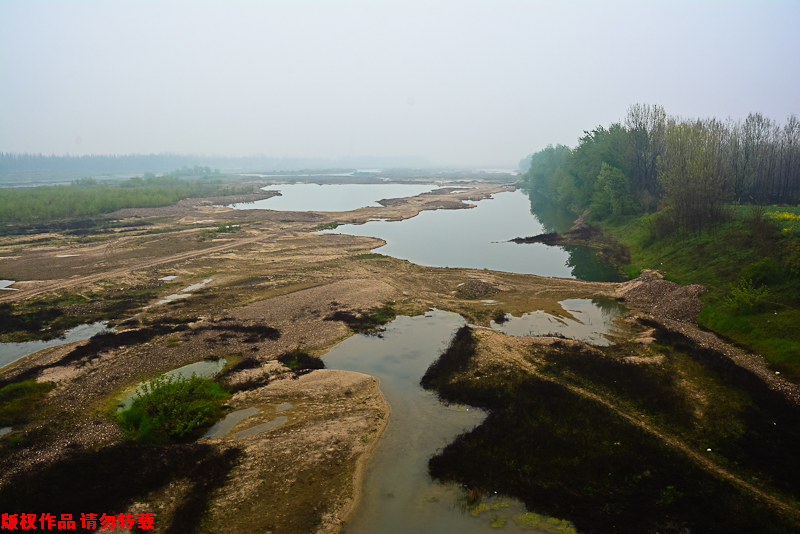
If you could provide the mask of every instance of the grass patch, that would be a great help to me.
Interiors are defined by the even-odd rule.
[[[352,259],[357,260],[382,259],[387,259],[388,257],[382,254],[376,253],[362,253],[351,256]]]
[[[697,320],[700,325],[732,340],[746,349],[763,355],[770,366],[785,378],[800,384],[800,332],[794,325],[800,324],[800,233],[784,231],[793,220],[775,218],[770,215],[783,213],[793,217],[800,212],[800,208],[739,206],[732,209],[734,218],[713,232],[660,238],[654,235],[653,214],[615,224],[603,223],[603,228],[632,249],[632,262],[625,271],[631,276],[645,269],[659,269],[667,272],[667,279],[683,285],[694,283],[703,284],[710,291],[701,298],[707,303]]]
[[[37,403],[54,388],[55,384],[50,382],[38,383],[32,379],[16,383],[9,384],[0,389],[0,427],[19,425],[27,422]]]
[[[168,375],[162,375],[142,385],[142,390],[129,409],[117,414],[117,419],[127,439],[147,443],[165,443],[182,439],[208,424],[216,416],[221,415],[222,400],[230,396],[214,380],[193,376],[188,381],[176,379]]]
[[[319,231],[331,229],[336,229],[339,225],[340,227],[340,223],[336,222],[329,222],[327,223],[323,223],[313,227],[310,231]]]

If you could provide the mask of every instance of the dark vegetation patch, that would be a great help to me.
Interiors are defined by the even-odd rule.
[[[385,304],[379,308],[366,312],[354,312],[342,310],[338,310],[323,319],[327,321],[340,321],[344,323],[356,333],[379,335],[383,330],[381,327],[392,320],[397,316],[397,312],[391,304]]]
[[[492,284],[478,280],[469,280],[461,284],[456,289],[456,297],[467,300],[484,299],[496,295],[500,290]]]
[[[27,423],[36,403],[54,388],[55,384],[50,382],[38,383],[33,379],[5,385],[0,390],[0,427],[13,426]]]
[[[81,513],[119,513],[125,511],[134,501],[142,499],[150,493],[166,489],[171,482],[179,480],[189,486],[176,505],[170,524],[165,524],[165,518],[156,516],[155,526],[169,534],[180,534],[196,531],[202,524],[214,491],[226,483],[228,475],[244,453],[238,448],[219,449],[213,445],[199,444],[148,445],[129,442],[105,447],[97,451],[79,451],[56,463],[33,471],[22,472],[0,488],[0,498],[4,512],[36,514],[48,513],[71,514],[76,521],[76,531],[91,532],[97,529],[82,529],[80,521]]]
[[[479,427],[460,436],[429,462],[430,474],[437,479],[456,482],[481,493],[492,495],[494,491],[521,499],[530,510],[573,521],[580,532],[613,532],[639,534],[645,532],[760,532],[780,533],[795,530],[798,525],[789,518],[779,516],[739,490],[709,474],[650,435],[599,404],[583,398],[556,384],[532,377],[521,378],[510,384],[505,376],[505,386],[488,389],[483,383],[478,391],[465,390],[449,399],[489,409],[491,413]]]
[[[314,357],[299,348],[297,348],[283,354],[278,357],[278,361],[296,373],[318,369],[322,369],[325,367],[324,363],[320,358]]]
[[[578,386],[588,388],[595,392],[606,396],[610,395],[626,406],[641,410],[651,416],[664,417],[673,424],[681,424],[692,419],[693,407],[679,383],[679,376],[671,365],[644,364],[628,363],[594,351],[585,351],[579,346],[565,344],[544,354],[545,365],[539,369],[542,373]]]
[[[458,482],[477,495],[505,494],[521,499],[530,510],[573,521],[580,532],[737,532],[790,532],[800,527],[796,519],[777,514],[750,495],[710,474],[654,436],[632,424],[608,408],[545,379],[503,369],[484,370],[479,379],[458,377],[467,367],[475,349],[470,332],[461,330],[455,335],[450,346],[423,376],[422,386],[436,390],[443,401],[469,404],[487,410],[490,414],[480,426],[461,435],[428,462],[431,475],[440,480]],[[716,427],[703,419],[701,428],[694,430],[694,445],[723,466],[740,474],[749,473],[796,501],[798,495],[796,451],[798,447],[797,413],[758,380],[710,353],[680,352],[672,345],[666,358],[695,358],[712,375],[720,373],[713,386],[701,384],[712,397],[709,406],[724,405],[709,418],[724,418]],[[578,353],[565,345],[547,355],[543,371],[586,388],[661,417],[670,432],[682,428],[675,421],[687,412],[687,403],[680,395],[674,378],[666,375],[668,370],[626,364],[588,352]],[[733,411],[725,407],[729,395],[751,399],[751,405],[735,401]],[[724,389],[728,381],[745,390]],[[691,429],[696,422],[690,415],[684,426]],[[757,479],[745,476],[746,481],[761,484]]]
[[[35,340],[48,340],[58,338],[67,330],[88,322],[109,321],[115,320],[148,303],[164,286],[163,282],[154,280],[124,289],[87,292],[83,294],[71,293],[64,293],[13,303],[0,303],[0,335],[5,342],[21,342]]]
[[[455,332],[447,348],[427,369],[421,380],[421,385],[426,389],[439,389],[456,374],[465,371],[475,353],[477,342],[472,329],[465,324]]]
[[[388,259],[388,257],[382,254],[376,253],[363,253],[357,254],[350,257],[355,260],[383,259]]]
[[[693,378],[702,385],[706,401],[701,417],[686,418],[683,426],[675,426],[685,439],[700,449],[713,448],[716,459],[731,469],[738,472],[750,481],[769,484],[796,500],[800,500],[800,465],[796,460],[796,451],[800,449],[800,428],[796,423],[800,418],[800,409],[788,402],[782,394],[769,388],[760,377],[734,363],[726,356],[716,351],[698,347],[681,334],[659,330],[656,335],[658,344],[654,347],[670,358],[689,360],[700,369],[693,371]]]

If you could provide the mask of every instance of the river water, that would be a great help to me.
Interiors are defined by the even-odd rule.
[[[266,209],[280,211],[312,211],[333,212],[354,210],[363,207],[382,207],[376,201],[385,199],[411,197],[437,189],[438,185],[430,184],[328,184],[322,185],[312,184],[281,184],[264,187],[265,191],[279,190],[282,195],[249,203],[233,204],[229,206],[238,209]]]
[[[483,502],[496,508],[474,515],[469,511],[463,512],[458,502],[463,496],[459,487],[453,484],[441,484],[431,479],[427,471],[427,460],[459,434],[479,424],[486,417],[483,412],[467,406],[447,406],[439,402],[434,394],[423,390],[419,384],[426,369],[447,346],[452,335],[465,321],[457,314],[434,310],[423,316],[397,318],[387,325],[382,337],[355,335],[333,347],[323,358],[328,368],[359,372],[379,377],[381,389],[392,409],[386,431],[378,443],[365,472],[361,501],[342,532],[349,534],[405,534],[410,532],[422,534],[468,534],[494,531],[496,525],[505,521],[503,532],[547,532],[529,526],[531,517],[521,502],[501,497],[488,499]],[[567,527],[556,532],[571,532],[568,523],[551,520],[550,526],[557,524]],[[528,520],[524,529],[516,523]]]
[[[473,209],[424,211],[415,217],[399,221],[371,221],[361,225],[346,225],[322,232],[379,237],[388,243],[373,251],[424,266],[477,268],[554,277],[575,278],[591,281],[619,281],[623,278],[613,267],[596,257],[593,250],[583,247],[556,247],[539,243],[527,244],[509,243],[511,238],[535,235],[549,231],[531,210],[531,201],[523,191],[499,193],[492,198],[478,201]]]

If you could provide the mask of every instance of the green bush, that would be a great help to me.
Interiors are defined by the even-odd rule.
[[[219,413],[221,401],[229,396],[215,381],[194,375],[187,381],[167,375],[162,375],[142,385],[142,390],[129,409],[118,414],[118,420],[128,439],[150,443],[168,442],[181,439],[201,427],[209,423]]]
[[[732,287],[729,295],[725,302],[728,307],[733,310],[744,310],[754,308],[763,302],[769,295],[769,289],[763,285],[755,287],[750,279],[744,279],[737,285]]]

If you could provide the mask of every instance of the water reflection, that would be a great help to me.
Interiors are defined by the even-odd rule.
[[[611,342],[607,336],[612,336],[619,331],[614,321],[627,309],[615,301],[608,299],[570,299],[559,302],[562,306],[574,319],[567,317],[558,317],[539,311],[524,314],[520,317],[506,316],[506,321],[501,324],[491,321],[490,326],[494,329],[513,336],[536,336],[559,335],[591,344],[601,346],[609,346]]]
[[[278,184],[262,188],[263,190],[280,191],[282,195],[249,203],[232,204],[228,206],[237,209],[266,209],[280,211],[316,211],[333,212],[354,210],[363,207],[382,207],[376,202],[383,199],[411,197],[439,188],[436,184],[426,184],[298,184],[284,185]]]
[[[379,237],[388,242],[374,251],[405,260],[424,266],[482,268],[518,273],[581,279],[592,281],[617,281],[622,278],[613,267],[596,257],[593,251],[584,247],[555,247],[542,244],[515,244],[507,241],[516,237],[534,235],[545,232],[544,227],[530,209],[530,200],[523,191],[496,194],[493,198],[479,201],[474,209],[424,211],[415,217],[401,221],[374,221],[359,225],[345,225],[323,233],[340,233],[352,235]]]
[[[52,340],[46,341],[37,340],[35,341],[15,343],[0,343],[0,368],[16,361],[23,357],[47,348],[61,345],[72,342],[85,340],[102,331],[106,328],[107,321],[91,323],[78,326],[65,332],[63,336]]]
[[[529,528],[514,521],[515,516],[523,517],[528,512],[518,500],[493,498],[483,501],[489,508],[462,510],[463,493],[457,485],[441,484],[431,479],[427,470],[428,459],[457,435],[479,424],[485,417],[483,412],[467,406],[445,406],[438,401],[435,395],[422,389],[419,382],[426,369],[446,346],[455,330],[465,323],[461,317],[453,313],[434,311],[419,317],[399,317],[387,325],[383,337],[356,335],[335,346],[324,358],[326,367],[370,374],[380,379],[380,387],[392,409],[387,429],[378,444],[365,472],[361,501],[342,532],[348,534],[458,533],[463,534],[493,531],[501,522],[506,532],[532,532]]]

